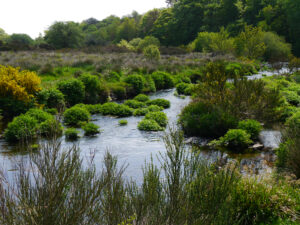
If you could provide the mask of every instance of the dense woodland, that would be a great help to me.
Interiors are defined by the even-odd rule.
[[[219,32],[221,28],[225,29],[229,37],[234,37],[244,30],[246,25],[251,25],[255,27],[259,27],[263,32],[273,32],[284,38],[287,42],[292,44],[292,51],[294,55],[300,56],[300,43],[299,39],[300,33],[300,4],[299,0],[188,0],[181,0],[179,1],[168,1],[169,8],[157,9],[153,9],[142,15],[134,12],[130,15],[120,18],[115,16],[111,16],[100,21],[94,18],[90,18],[80,23],[71,22],[56,22],[45,31],[45,34],[33,40],[27,34],[17,34],[7,35],[4,30],[0,30],[0,49],[4,50],[35,49],[48,49],[77,48],[93,46],[105,46],[119,43],[122,40],[130,41],[136,38],[143,38],[147,36],[153,36],[159,39],[160,43],[164,46],[182,46],[187,45],[193,41],[197,36],[199,32]]]

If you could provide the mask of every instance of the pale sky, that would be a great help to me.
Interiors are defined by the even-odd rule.
[[[111,15],[115,15],[121,17],[132,13],[134,10],[141,14],[146,12],[151,9],[166,7],[165,0],[0,0],[1,11],[0,14],[0,28],[4,29],[6,33],[10,34],[15,33],[25,33],[29,35],[33,38],[35,38],[52,24],[56,21],[71,21],[80,22],[91,17],[93,17],[99,20]]]

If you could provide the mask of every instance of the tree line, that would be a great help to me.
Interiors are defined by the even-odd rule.
[[[219,32],[222,27],[226,29],[230,36],[236,36],[242,31],[246,25],[251,25],[257,27],[267,32],[275,32],[280,36],[284,37],[286,41],[292,44],[293,55],[300,56],[300,0],[189,0],[167,0],[168,8],[153,9],[142,15],[134,11],[135,12],[121,18],[116,16],[110,16],[100,21],[94,18],[90,18],[79,23],[71,22],[56,22],[50,26],[43,36],[42,35],[34,40],[29,36],[25,34],[17,34],[7,35],[4,30],[0,29],[0,49],[5,50],[13,50],[39,48],[53,49],[86,47],[91,46],[100,46],[116,44],[123,40],[129,41],[135,38],[143,38],[147,36],[153,36],[159,39],[162,45],[167,46],[177,46],[186,45],[193,41],[197,36],[199,32]]]

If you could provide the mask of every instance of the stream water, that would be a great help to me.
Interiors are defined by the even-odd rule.
[[[100,126],[102,131],[98,136],[90,138],[88,137],[83,137],[77,142],[68,142],[63,138],[61,139],[63,148],[67,148],[75,144],[80,147],[83,158],[86,159],[94,155],[94,160],[97,168],[102,168],[103,157],[106,151],[110,151],[114,155],[118,157],[119,165],[126,164],[127,168],[125,173],[126,177],[129,177],[141,183],[142,177],[142,168],[146,161],[149,162],[152,156],[154,164],[159,164],[157,157],[158,153],[166,151],[161,136],[165,133],[161,132],[146,132],[137,130],[137,124],[144,117],[131,117],[125,118],[128,122],[128,126],[118,126],[119,119],[115,118],[97,115],[92,118],[94,123]],[[234,155],[216,151],[202,151],[203,157],[213,160],[220,157],[226,161],[234,159],[239,159],[242,172],[246,172],[250,169],[254,173],[264,173],[270,171],[275,158],[272,149],[276,148],[280,141],[280,131],[265,130],[260,135],[261,142],[271,150],[263,152],[239,155]],[[171,103],[171,107],[163,111],[168,115],[170,125],[176,124],[180,112],[190,101],[189,96],[184,99],[174,96],[174,89],[157,92],[150,96],[151,99],[162,98],[169,100]],[[0,139],[0,168],[9,175],[15,171],[17,162],[21,160],[26,160],[29,156],[25,153],[17,153],[12,150],[16,147],[8,145],[3,139]],[[259,79],[262,74],[273,75],[273,73],[260,72],[255,78]],[[200,139],[195,140],[200,145],[206,140]]]

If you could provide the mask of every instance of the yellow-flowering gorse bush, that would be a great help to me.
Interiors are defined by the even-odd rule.
[[[19,68],[15,68],[10,66],[4,66],[0,65],[0,98],[3,97],[11,97],[17,100],[18,100],[26,102],[30,101],[35,93],[41,90],[40,85],[41,81],[37,74],[34,72],[29,71],[25,70],[21,72]]]

